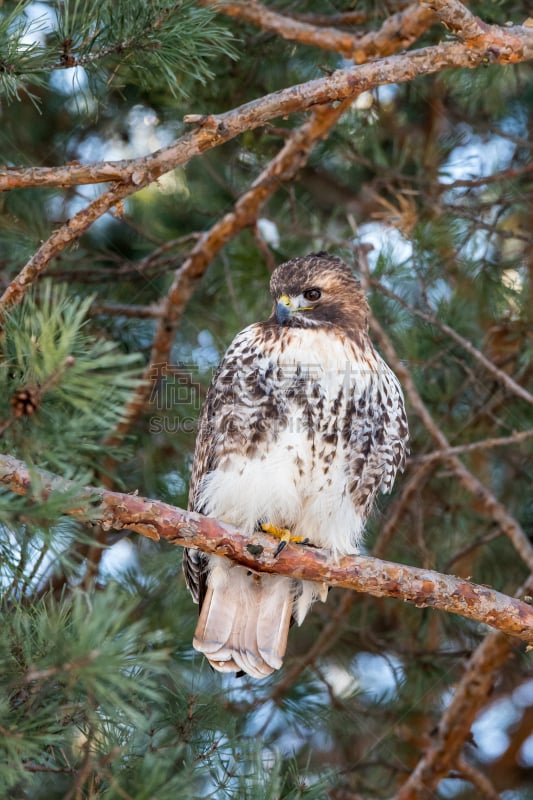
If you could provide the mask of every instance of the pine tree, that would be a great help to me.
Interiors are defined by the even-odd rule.
[[[98,491],[136,493],[185,508],[198,410],[214,369],[237,330],[269,314],[268,279],[273,266],[293,256],[326,249],[355,265],[372,306],[372,337],[404,384],[412,437],[410,460],[391,497],[382,498],[367,530],[366,549],[379,558],[459,576],[523,598],[533,591],[531,438],[533,434],[531,160],[533,30],[526,2],[359,3],[255,3],[84,0],[3,2],[0,6],[0,315],[0,464],[24,462],[31,476],[17,494],[4,470],[0,498],[0,796],[17,800],[186,797],[355,800],[361,798],[531,798],[531,656],[523,642],[471,619],[336,588],[291,635],[285,668],[264,683],[213,674],[191,644],[197,613],[181,577],[180,548],[126,531],[108,530],[98,512]],[[98,489],[91,507],[85,486]]]

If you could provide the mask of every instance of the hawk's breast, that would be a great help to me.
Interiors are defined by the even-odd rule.
[[[306,537],[315,544],[343,553],[354,552],[361,537],[365,518],[353,502],[350,489],[352,450],[350,427],[355,398],[365,397],[376,380],[378,366],[373,349],[357,348],[353,341],[336,331],[308,328],[285,328],[272,330],[261,325],[254,325],[242,331],[229,349],[214,386],[220,402],[213,404],[217,415],[210,420],[219,453],[215,468],[202,477],[199,488],[199,505],[205,514],[224,520],[251,534],[262,521],[288,528],[296,535]]]

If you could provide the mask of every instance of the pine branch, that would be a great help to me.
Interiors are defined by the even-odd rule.
[[[434,793],[441,779],[445,778],[458,761],[462,749],[470,734],[471,726],[493,689],[497,675],[512,655],[512,645],[510,640],[500,633],[490,633],[473,654],[461,679],[455,688],[452,699],[441,718],[437,730],[430,736],[430,743],[413,772],[392,800],[425,800]]]
[[[117,83],[117,79],[149,89],[163,81],[174,96],[187,96],[187,79],[191,77],[205,84],[214,75],[208,64],[219,56],[235,57],[227,27],[212,23],[214,16],[212,9],[200,8],[190,0],[175,3],[159,2],[145,3],[140,0],[89,2],[60,5],[56,10],[54,22],[43,17],[26,16],[24,6],[28,3],[17,3],[10,14],[0,16],[0,92],[10,100],[17,99],[25,92],[37,107],[41,99],[26,87],[44,86],[51,71],[83,67],[90,76],[104,78],[108,85]],[[35,34],[50,25],[45,41],[41,43]]]
[[[88,487],[84,487],[64,509],[64,513],[75,518],[99,524],[103,530],[129,529],[154,540],[164,539],[174,545],[199,548],[207,553],[225,556],[249,569],[301,579],[368,593],[373,596],[398,598],[420,607],[432,607],[469,618],[527,642],[533,643],[533,608],[526,603],[502,594],[490,588],[433,571],[384,561],[368,556],[343,556],[336,560],[327,552],[314,547],[290,544],[276,557],[279,540],[259,532],[251,538],[242,534],[230,525],[147,498]],[[57,491],[72,492],[77,488],[74,483],[42,470],[31,470],[22,462],[7,455],[0,457],[0,483],[16,493],[32,495],[32,475],[36,477],[41,499]]]
[[[3,168],[0,172],[0,191],[16,188],[43,186],[59,187],[115,181],[132,182],[138,190],[167,172],[212,148],[228,141],[244,131],[254,129],[277,117],[308,110],[312,107],[346,99],[381,85],[411,81],[418,76],[431,74],[450,68],[473,68],[489,63],[516,64],[533,58],[533,29],[523,26],[504,27],[489,26],[489,30],[474,48],[455,42],[448,42],[384,58],[344,70],[337,70],[332,75],[282,89],[218,115],[206,114],[190,115],[183,121],[197,125],[196,129],[182,137],[173,144],[140,158],[82,165],[77,163],[62,167]],[[501,47],[495,56],[492,49],[497,41]]]
[[[115,184],[51,235],[10,284],[0,299],[0,310],[19,303],[28,288],[56,255],[77,239],[96,220],[118,203],[156,180],[162,175],[198,155],[233,138],[244,131],[255,129],[273,118],[307,110],[315,106],[346,100],[377,86],[410,81],[418,76],[432,74],[449,68],[474,67],[490,63],[511,64],[533,59],[533,30],[523,26],[504,28],[490,26],[488,32],[477,38],[475,45],[449,42],[377,60],[346,70],[338,70],[330,76],[280,90],[220,115],[191,115],[184,120],[195,124],[195,129],[169,147],[161,149],[143,158],[116,162],[58,168],[5,169],[0,172],[0,191],[25,186],[60,186],[116,180]]]
[[[220,2],[220,0],[202,0],[202,5],[213,7],[217,12],[251,22],[261,28],[275,33],[288,40],[338,53],[359,63],[363,63],[368,57],[377,54],[384,56],[408,46],[417,38],[434,18],[432,12],[418,3],[414,3],[387,19],[378,32],[369,32],[359,37],[330,26],[324,27],[273,10],[258,2]]]

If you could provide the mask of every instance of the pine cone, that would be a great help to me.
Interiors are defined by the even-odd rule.
[[[39,394],[36,389],[28,388],[23,388],[15,393],[10,401],[14,416],[19,418],[25,416],[30,416],[38,410],[39,406]]]

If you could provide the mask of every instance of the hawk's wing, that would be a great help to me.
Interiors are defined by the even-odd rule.
[[[248,409],[253,410],[253,399],[247,379],[250,374],[250,363],[258,354],[257,347],[250,346],[256,325],[251,325],[240,332],[230,345],[214,375],[200,415],[188,500],[188,509],[200,513],[205,513],[198,495],[202,478],[217,467],[223,454],[242,449],[249,426]],[[199,550],[186,548],[183,557],[183,567],[186,583],[195,602],[202,604],[206,591],[208,556]]]
[[[349,450],[350,493],[355,506],[360,508],[366,519],[376,495],[380,491],[386,493],[391,491],[398,470],[403,470],[407,451],[408,427],[403,395],[398,379],[376,352],[373,352],[376,360],[372,378],[362,391],[355,391],[347,408],[343,436]]]
[[[221,367],[219,367],[207,395],[200,417],[188,498],[188,509],[202,514],[202,508],[198,507],[196,503],[197,488],[202,477],[217,465],[215,444],[210,434],[210,428],[213,418],[213,413],[217,403],[216,394],[214,386]],[[183,568],[186,584],[195,602],[202,606],[207,587],[207,578],[208,556],[200,550],[189,548],[185,548],[183,556]]]

